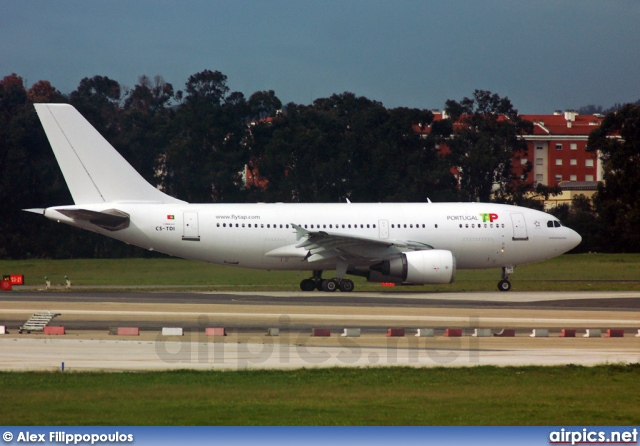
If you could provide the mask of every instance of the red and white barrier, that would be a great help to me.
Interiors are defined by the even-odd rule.
[[[344,328],[344,332],[340,335],[343,337],[360,337],[361,333],[361,329],[359,328]]]
[[[530,337],[548,337],[549,334],[548,329],[533,329],[531,335],[530,333]]]
[[[403,328],[389,328],[386,335],[388,337],[404,337],[405,335],[405,329]]]
[[[205,335],[208,336],[227,336],[225,327],[207,327],[205,331]]]
[[[487,328],[477,328],[475,329],[474,330],[474,334],[473,332],[472,337],[491,337],[492,334],[491,329]]]
[[[331,335],[331,330],[327,328],[314,328],[312,331],[312,336],[315,337],[330,337]]]
[[[586,329],[586,331],[583,337],[592,338],[600,338],[601,336],[601,330],[599,329]]]
[[[120,336],[139,336],[139,327],[118,327],[117,330],[117,335]]]
[[[608,329],[606,334],[605,337],[611,337],[609,338],[618,337],[624,337],[624,329]]]
[[[65,335],[65,330],[64,326],[45,326],[43,330],[44,334],[49,335]]]

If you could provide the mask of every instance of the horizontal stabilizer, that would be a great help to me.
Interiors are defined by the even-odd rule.
[[[126,229],[130,223],[130,215],[116,209],[111,209],[100,212],[83,209],[57,209],[58,212],[77,221],[85,221],[110,231],[116,231]]]
[[[23,209],[23,211],[34,213],[42,215],[46,214],[45,213],[45,209],[43,208],[32,208],[30,209]]]

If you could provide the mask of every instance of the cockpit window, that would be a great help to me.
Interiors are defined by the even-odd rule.
[[[555,227],[557,228],[562,226],[561,222],[557,220],[551,220],[547,222],[547,227],[551,228]]]
[[[548,221],[547,223],[547,227],[552,228],[553,226],[553,221]]]

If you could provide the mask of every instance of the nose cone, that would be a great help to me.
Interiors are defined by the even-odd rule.
[[[570,250],[574,248],[580,244],[582,240],[582,237],[575,231],[569,228],[565,228],[567,232],[566,239],[566,248],[565,252]]]

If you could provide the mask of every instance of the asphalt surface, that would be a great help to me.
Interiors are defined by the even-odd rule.
[[[549,364],[596,364],[606,362],[638,362],[640,358],[640,339],[634,337],[640,327],[640,292],[531,292],[445,293],[383,292],[323,293],[319,292],[191,292],[47,291],[27,290],[0,294],[0,324],[8,328],[9,334],[0,336],[0,370],[56,370],[64,360],[69,370],[138,370],[180,368],[274,368],[401,365],[418,366],[443,366]],[[60,314],[51,324],[65,326],[66,336],[49,336],[37,333],[19,334],[17,329],[31,314],[47,310]],[[625,338],[583,338],[586,328],[599,329],[622,328]],[[472,336],[476,328],[490,328],[494,334],[506,327],[516,330],[515,338],[480,338]],[[135,326],[140,328],[140,337],[109,336],[109,327]],[[186,331],[183,337],[161,337],[162,327],[182,327]],[[209,337],[204,335],[205,328],[226,327],[227,337]],[[407,336],[395,339],[385,336],[390,327],[405,327]],[[362,337],[344,338],[339,335],[346,327],[360,327]],[[419,327],[434,329],[434,338],[420,338],[413,336]],[[311,337],[311,328],[330,328],[331,337]],[[446,328],[462,328],[462,338],[445,338]],[[549,330],[548,338],[531,338],[533,328]],[[562,328],[576,328],[576,338],[561,338]],[[280,328],[280,337],[265,336],[266,328]]]

